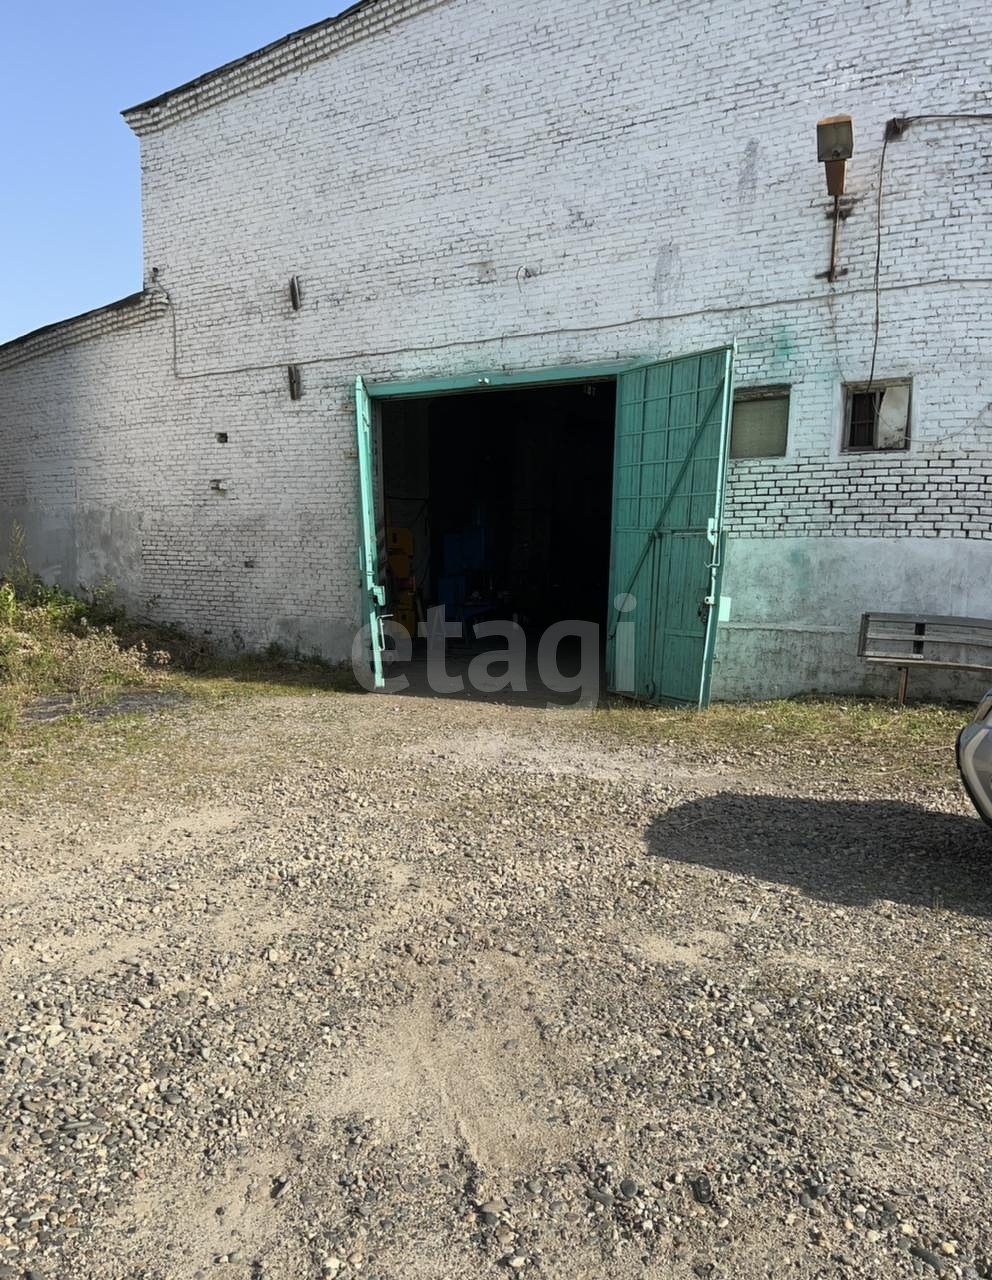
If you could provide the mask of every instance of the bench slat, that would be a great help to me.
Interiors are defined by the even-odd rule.
[[[953,625],[992,631],[992,619],[974,618],[965,616],[886,613],[879,613],[868,611],[862,618],[870,621],[902,623],[913,625],[920,623],[927,625]]]
[[[883,633],[869,632],[865,638],[866,645],[885,643],[892,644],[905,644],[971,647],[981,649],[992,648],[992,634],[988,637],[977,637],[967,632],[940,634],[916,634],[909,632],[891,632]]]
[[[901,656],[891,656],[864,654],[865,660],[883,665],[890,665],[898,667],[921,666],[936,668],[973,671],[992,672],[992,664],[982,664],[931,659],[921,655],[908,654]]]

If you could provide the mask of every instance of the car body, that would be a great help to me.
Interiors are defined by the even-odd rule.
[[[985,822],[992,826],[992,689],[979,702],[972,720],[962,729],[957,738],[956,751],[958,767],[963,784],[976,809]]]

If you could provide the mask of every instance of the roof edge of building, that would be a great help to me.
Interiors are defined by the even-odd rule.
[[[5,368],[132,325],[165,312],[170,305],[165,291],[144,289],[95,309],[38,328],[0,345],[0,369]]]
[[[156,132],[249,90],[326,59],[342,48],[384,31],[422,12],[448,4],[453,0],[358,0],[341,13],[287,35],[257,50],[225,64],[175,88],[125,110],[121,114],[134,133],[139,137]]]

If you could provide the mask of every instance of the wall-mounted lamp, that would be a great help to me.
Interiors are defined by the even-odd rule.
[[[289,391],[291,399],[295,401],[299,400],[302,396],[302,385],[301,372],[299,367],[295,365],[291,365],[287,367]]]
[[[827,187],[829,196],[839,197],[844,194],[847,162],[853,155],[853,126],[852,117],[845,115],[839,115],[821,120],[817,123],[818,160],[826,166]]]
[[[289,288],[291,303],[294,311],[300,311],[302,303],[302,295],[300,281],[298,275],[293,275],[290,279]]]
[[[840,218],[841,214],[840,201],[845,192],[847,161],[853,156],[853,123],[851,117],[845,114],[821,119],[817,124],[817,139],[818,159],[825,167],[828,195],[833,196],[832,235],[830,265],[824,277],[832,283],[839,274],[847,274],[837,269],[837,254]]]

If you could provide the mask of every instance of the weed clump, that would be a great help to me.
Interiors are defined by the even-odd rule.
[[[0,739],[11,736],[23,708],[30,702],[49,696],[67,697],[80,709],[108,702],[125,690],[158,687],[172,661],[172,653],[160,644],[149,644],[149,639],[129,623],[123,610],[116,603],[108,586],[78,596],[23,573],[0,582]]]

